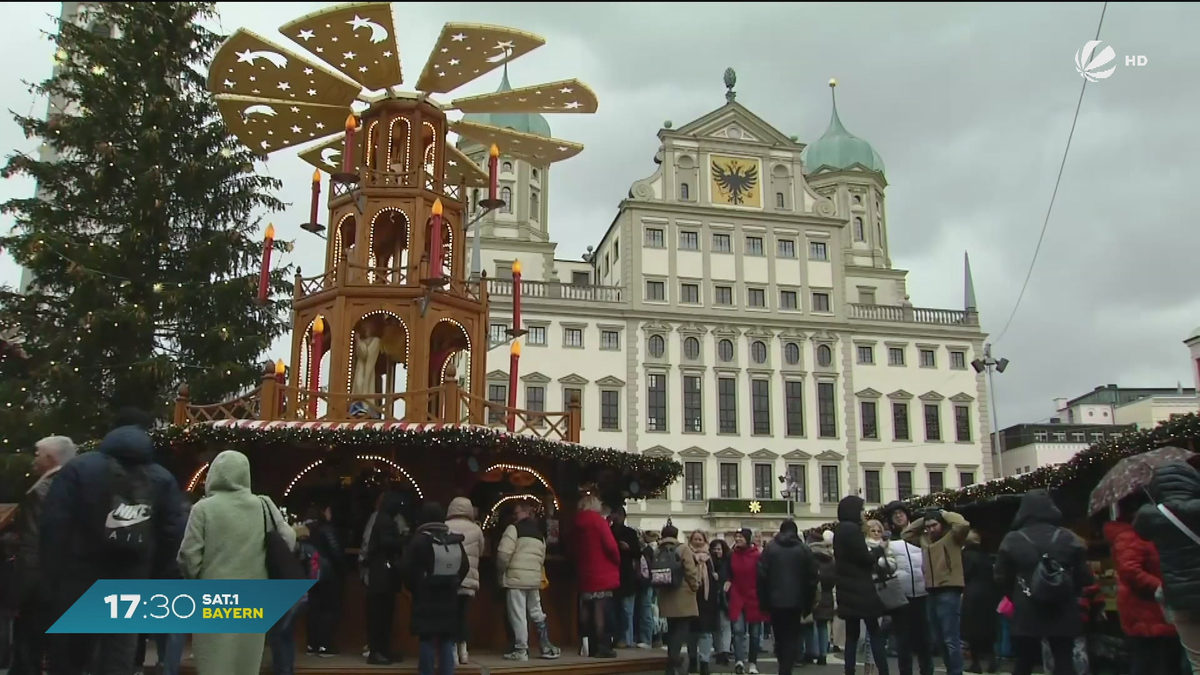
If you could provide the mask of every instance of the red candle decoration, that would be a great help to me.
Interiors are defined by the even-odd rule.
[[[522,277],[522,268],[519,260],[514,260],[512,266],[513,296],[513,323],[514,335],[518,337],[522,335],[521,330],[522,325],[521,321]]]
[[[277,385],[277,394],[279,413],[282,417],[286,407],[285,404],[286,400],[284,391],[285,381],[286,365],[282,359],[278,359],[275,364],[275,368],[274,372]]]
[[[310,350],[310,374],[308,408],[308,419],[316,419],[319,387],[321,362],[323,355],[322,347],[323,343],[324,321],[322,316],[318,315],[313,324],[312,331],[312,338]]]
[[[498,164],[499,150],[497,144],[492,144],[490,148],[489,171],[489,201],[494,203],[497,199],[498,181]]]
[[[318,217],[319,203],[321,184],[321,174],[320,170],[315,170],[312,179],[310,217],[310,223],[315,224],[318,222]]]
[[[269,224],[266,230],[262,262],[260,272],[260,278],[258,298],[259,303],[266,304],[268,297],[268,291],[270,268],[270,261],[273,249],[273,243],[275,235],[273,224]]]
[[[506,424],[507,431],[511,433],[515,432],[515,423],[516,417],[514,411],[517,406],[517,387],[520,355],[521,351],[521,347],[520,342],[515,339],[511,344],[510,353],[510,362],[508,396],[508,405],[509,411]]]
[[[443,252],[443,206],[439,198],[435,200],[432,207],[430,243],[430,277],[439,280],[443,278],[443,264],[442,260]]]
[[[345,128],[345,140],[343,152],[343,172],[349,174],[354,172],[354,145],[355,131],[357,127],[357,121],[354,115],[350,114],[347,118]]]

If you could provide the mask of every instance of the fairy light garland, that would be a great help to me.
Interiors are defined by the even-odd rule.
[[[419,498],[424,499],[423,491],[418,483],[406,469],[397,463],[385,457],[374,455],[359,454],[355,458],[361,461],[370,461],[383,463],[404,476],[417,493]],[[283,493],[283,497],[288,497],[296,485],[307,473],[323,464],[326,460],[322,459],[314,461],[294,476]]]
[[[210,467],[210,463],[206,463],[195,471],[188,483],[186,488],[186,492],[190,492],[193,491],[201,478]]]
[[[407,171],[409,164],[409,152],[411,136],[411,125],[408,119],[402,116],[394,117],[389,125],[388,130],[389,136],[387,154],[387,162],[386,171],[391,172],[392,161],[393,157],[393,144],[395,140],[395,127],[398,122],[403,122],[405,129],[402,139],[403,145],[403,155],[404,161],[402,165],[404,171]]]
[[[541,473],[530,467],[526,466],[502,463],[498,463],[488,468],[485,474],[494,470],[511,471],[516,471],[528,473],[536,478],[551,494],[556,509],[561,508],[559,499],[556,492],[549,482]]]
[[[533,501],[537,503],[539,511],[544,511],[544,504],[541,499],[534,495],[528,494],[511,494],[503,497],[496,502],[485,519],[481,529],[487,529],[496,523],[498,519],[498,513],[505,503],[515,501]]]
[[[324,463],[325,460],[317,460],[311,463],[294,476],[283,493],[283,497],[288,497],[296,484],[309,472]]]

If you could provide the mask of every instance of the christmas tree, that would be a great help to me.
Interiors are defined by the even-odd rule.
[[[180,382],[187,381],[195,400],[217,402],[246,391],[260,380],[265,349],[287,329],[286,314],[292,290],[288,268],[275,263],[268,302],[258,303],[258,272],[264,246],[262,215],[283,208],[272,192],[280,183],[255,173],[256,156],[232,139],[205,87],[205,68],[222,38],[199,23],[216,15],[213,3],[156,2],[152,3],[95,3],[79,23],[59,22],[55,73],[30,89],[56,103],[47,119],[14,115],[28,137],[43,142],[41,158],[19,153],[10,157],[2,175],[33,177],[39,186],[35,196],[7,201],[1,208],[16,220],[12,233],[0,238],[0,247],[31,271],[33,282],[24,292],[0,288],[0,327],[22,336],[21,355],[9,348],[0,355],[0,449],[27,447],[46,434],[67,434],[81,441],[103,434],[115,409],[128,405],[164,413]],[[290,250],[288,242],[275,242],[275,258]]]

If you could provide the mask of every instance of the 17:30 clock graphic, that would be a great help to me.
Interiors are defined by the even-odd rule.
[[[143,601],[140,594],[111,594],[104,597],[103,602],[109,606],[110,612],[109,618],[115,620],[120,618],[129,619],[135,618],[140,610],[142,619],[165,619],[173,616],[179,619],[187,619],[193,616],[197,609],[196,599],[186,594],[181,594],[171,597],[162,593],[153,594],[148,600]],[[126,606],[124,612],[120,611],[122,606]]]

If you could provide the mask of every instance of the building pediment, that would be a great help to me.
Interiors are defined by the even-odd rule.
[[[790,461],[796,461],[805,462],[811,460],[813,456],[812,455],[801,450],[797,449],[784,454],[783,459]]]
[[[694,323],[682,323],[676,327],[676,331],[682,334],[695,335],[702,335],[708,332],[708,329],[704,326]]]
[[[764,448],[754,452],[749,455],[752,459],[769,459],[771,460],[776,459],[781,455]]]
[[[804,341],[807,337],[805,333],[791,328],[781,331],[777,336],[781,339],[785,339],[793,341]]]
[[[550,382],[551,378],[539,372],[533,372],[520,377],[523,382],[534,384],[545,384]]]
[[[844,455],[832,450],[827,450],[816,455],[816,459],[823,461],[841,461],[846,458]]]
[[[649,322],[642,324],[641,328],[644,333],[651,334],[662,334],[669,333],[673,330],[670,325],[660,322]]]
[[[955,403],[969,403],[975,401],[974,397],[962,392],[950,397],[950,400]]]
[[[812,334],[811,337],[814,341],[829,342],[833,342],[837,340],[837,336],[825,329],[822,329]]]
[[[684,450],[679,453],[681,457],[698,458],[704,458],[710,456],[709,452],[701,448],[693,446]]]
[[[698,138],[707,137],[717,137],[731,140],[728,135],[728,129],[735,125],[742,133],[742,141],[755,141],[776,145],[792,146],[802,150],[803,145],[796,143],[745,107],[735,101],[731,102],[679,128],[674,133]]]
[[[902,389],[899,389],[888,394],[888,398],[895,400],[911,400],[914,396],[910,393]]]
[[[882,393],[872,388],[867,388],[855,393],[858,398],[873,399],[877,399],[882,397]]]
[[[734,327],[729,325],[720,325],[712,329],[713,334],[722,337],[735,338],[741,335],[741,331]]]
[[[732,448],[726,448],[715,453],[714,453],[716,457],[720,458],[739,459],[745,457],[745,453]]]
[[[756,326],[746,331],[745,335],[748,337],[769,340],[775,338],[775,333],[767,329],[757,326]]]
[[[922,401],[933,402],[942,401],[945,397],[939,393],[934,391],[930,391],[918,396]]]
[[[673,452],[664,446],[657,445],[643,451],[643,456],[658,458],[670,458],[673,456]]]
[[[564,385],[573,386],[582,386],[588,384],[589,380],[577,374],[573,373],[559,378],[558,382]]]
[[[596,384],[601,387],[609,388],[618,387],[625,387],[625,382],[613,376],[606,376],[597,380]]]
[[[494,370],[487,373],[486,379],[491,380],[507,380],[508,376],[506,372],[499,370]]]

